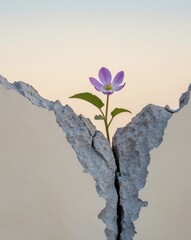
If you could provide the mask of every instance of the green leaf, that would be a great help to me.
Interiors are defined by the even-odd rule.
[[[129,112],[130,113],[132,112],[126,109],[120,108],[115,108],[111,113],[112,118],[113,118],[117,115],[124,112]]]
[[[98,108],[101,109],[104,105],[104,104],[101,99],[94,95],[90,93],[86,92],[84,93],[82,93],[76,94],[70,97],[71,98],[78,98],[86,101],[92,104]]]
[[[104,117],[101,115],[95,115],[94,119],[97,120],[104,120]]]

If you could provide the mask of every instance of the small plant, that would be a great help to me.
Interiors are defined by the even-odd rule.
[[[76,94],[70,97],[71,98],[76,98],[84,100],[92,104],[99,109],[99,110],[101,114],[100,115],[96,115],[95,118],[97,120],[102,120],[104,121],[107,138],[110,143],[109,128],[110,126],[115,116],[116,116],[121,113],[126,112],[132,113],[128,110],[123,108],[115,108],[111,113],[111,117],[109,121],[108,118],[109,100],[109,96],[114,93],[112,92],[119,91],[125,86],[125,82],[124,84],[122,84],[124,77],[124,72],[122,71],[118,72],[112,80],[112,77],[110,72],[107,68],[103,67],[99,70],[99,81],[91,76],[89,79],[91,83],[95,88],[97,90],[101,92],[106,95],[106,105],[105,105],[104,104],[100,98],[95,95],[92,94],[87,92],[83,93]],[[105,113],[102,109],[105,106]]]

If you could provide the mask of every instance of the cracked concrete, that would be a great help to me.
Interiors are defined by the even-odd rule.
[[[149,153],[152,148],[160,146],[159,145],[162,141],[162,137],[166,126],[168,121],[172,114],[163,108],[152,105],[147,105],[126,127],[118,129],[113,139],[113,150],[116,157],[119,163],[118,175],[119,191],[119,202],[121,209],[121,225],[120,240],[126,240],[124,239],[132,240],[135,233],[134,225],[133,222],[138,218],[141,207],[147,206],[147,203],[139,199],[138,194],[139,190],[144,187],[146,181],[147,173],[147,167],[149,164],[150,158]]]
[[[182,239],[187,240],[191,239],[190,223],[191,221],[191,213],[189,209],[191,197],[191,181],[190,174],[191,164],[190,160],[191,134],[191,129],[190,125],[191,119],[191,101],[186,106],[179,111],[173,114],[168,123],[161,145],[157,148],[151,151],[150,154],[151,161],[148,167],[148,172],[147,181],[145,187],[139,192],[139,198],[148,200],[148,208],[142,210],[140,214],[139,219],[135,222],[135,226],[137,233],[134,238],[137,240],[158,240],[160,239],[167,240],[171,239],[176,240]],[[182,96],[187,95],[189,98],[189,94],[188,92]]]
[[[173,115],[175,113],[181,110],[188,102],[190,97],[191,85],[190,85],[187,92],[183,93],[179,102],[179,108],[175,110],[170,109],[168,105],[164,108],[149,104],[138,114],[133,118],[131,122],[124,127],[117,130],[113,138],[113,148],[114,154],[118,163],[118,170],[117,177],[119,197],[119,204],[118,208],[120,211],[120,224],[119,240],[132,240],[136,232],[133,222],[138,218],[141,207],[147,206],[147,202],[143,202],[139,197],[139,192],[145,185],[148,172],[147,173],[147,168],[150,162],[150,152],[153,148],[157,148],[161,143],[163,139],[164,131],[167,125],[168,121]]]
[[[85,172],[89,173],[94,179],[96,183],[96,189],[100,197],[104,198],[106,201],[106,205],[99,215],[99,218],[104,222],[106,226],[105,231],[106,239],[111,240],[115,240],[117,236],[118,232],[117,223],[117,215],[116,208],[118,199],[116,190],[114,185],[116,168],[114,156],[109,144],[107,140],[102,133],[96,130],[95,126],[87,119],[82,116],[77,116],[73,111],[68,105],[64,106],[63,107],[59,101],[53,102],[49,101],[41,97],[35,89],[31,86],[25,83],[21,82],[16,82],[12,84],[8,82],[4,77],[0,77],[0,83],[8,89],[16,90],[18,92],[28,99],[31,103],[39,107],[43,107],[50,111],[54,111],[57,123],[62,128],[66,138],[76,152],[79,161],[83,167]]]
[[[149,104],[141,112],[135,116],[131,122],[124,127],[117,130],[113,138],[113,145],[112,149],[103,134],[95,128],[89,119],[85,118],[81,115],[78,117],[68,105],[64,106],[58,101],[53,102],[42,98],[32,86],[22,82],[9,83],[7,80],[0,76],[0,83],[9,89],[15,90],[24,96],[34,105],[45,108],[50,111],[54,111],[57,123],[62,129],[68,141],[75,151],[79,161],[83,167],[85,172],[90,173],[96,183],[96,189],[100,197],[103,197],[106,201],[106,206],[99,215],[99,218],[106,224],[105,233],[107,240],[132,240],[135,233],[136,233],[133,222],[138,218],[141,207],[144,207],[148,204],[139,199],[139,190],[143,188],[146,182],[147,170],[150,160],[150,151],[159,146],[163,139],[163,134],[169,120],[174,113],[178,111],[188,103],[190,94],[191,85],[186,93],[184,93],[180,99],[180,108],[174,111],[167,106],[164,108]]]

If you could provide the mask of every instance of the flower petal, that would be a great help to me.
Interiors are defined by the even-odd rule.
[[[107,94],[105,95],[110,95],[114,92],[111,90],[107,91],[103,91],[102,93]]]
[[[96,90],[100,91],[104,91],[104,87],[99,81],[92,77],[89,78],[89,79],[91,83],[96,89]]]
[[[112,86],[113,91],[118,91],[122,89],[125,85],[125,82],[123,85],[119,85],[119,86],[116,85]]]
[[[113,87],[114,86],[119,85],[123,82],[124,77],[124,73],[125,72],[121,71],[117,73],[112,82]]]
[[[104,84],[110,84],[111,83],[111,79],[112,77],[110,72],[107,68],[103,67],[99,70],[99,77],[100,81]]]

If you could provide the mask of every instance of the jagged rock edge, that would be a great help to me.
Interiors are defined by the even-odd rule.
[[[107,140],[101,132],[96,130],[95,126],[91,122],[90,120],[85,118],[81,115],[77,116],[71,108],[67,105],[63,106],[58,100],[54,102],[43,98],[38,93],[32,86],[23,82],[18,82],[10,83],[4,78],[0,75],[0,84],[9,89],[15,90],[29,100],[33,104],[38,107],[42,107],[50,111],[54,111],[55,116],[57,124],[61,127],[68,141],[71,145],[76,153],[77,157],[79,161],[83,167],[85,172],[89,173],[92,176],[96,183],[96,189],[100,197],[104,198],[106,200],[106,204],[105,208],[101,211],[98,217],[104,222],[106,226],[105,230],[106,240],[115,240],[118,234],[117,221],[117,214],[116,209],[118,196],[114,185],[116,168],[115,161],[112,151],[109,144]],[[80,141],[81,145],[79,148],[78,146]],[[67,119],[67,116],[70,116],[70,119]],[[76,128],[78,132],[74,132]],[[94,158],[95,162],[92,162]]]
[[[112,216],[107,216],[106,212],[108,208],[113,208],[113,212],[115,212],[115,207],[116,201],[108,207],[107,204],[107,200],[116,195],[116,193],[111,196],[104,196],[100,194],[100,188],[97,189],[99,195],[105,198],[106,200],[106,208],[102,210],[99,216],[107,226],[105,231],[107,240],[115,240],[116,238],[122,240],[132,240],[135,233],[134,225],[133,222],[138,218],[141,207],[146,206],[146,202],[144,202],[138,198],[138,191],[145,186],[145,181],[142,186],[137,192],[136,196],[137,198],[134,204],[138,202],[138,207],[136,211],[138,213],[132,215],[126,219],[122,216],[121,223],[121,227],[122,231],[120,234],[116,235],[117,230],[116,229],[115,224],[112,223],[116,220],[107,222],[108,218],[114,217]],[[31,103],[37,106],[45,108],[49,110],[54,110],[55,105],[62,106],[59,101],[53,102],[45,99],[41,97],[35,89],[29,85],[23,82],[16,82],[12,84],[7,81],[7,80],[0,76],[0,83],[9,89],[13,89],[15,90],[27,98],[28,98]],[[191,85],[190,85],[187,92],[183,93],[179,101],[180,105],[177,110],[172,110],[168,105],[164,108],[161,108],[166,112],[170,114],[166,121],[166,125],[172,114],[177,112],[181,110],[188,102],[190,97]],[[87,130],[92,137],[91,145],[100,156],[103,157],[102,153],[98,152],[100,151],[95,148],[95,144],[94,137],[100,132],[95,130],[95,134],[92,134],[92,129],[90,130],[87,123],[86,119],[81,119],[83,123],[87,128]],[[119,161],[119,156],[116,154],[118,150],[116,147],[115,141],[116,135],[119,129],[118,129],[115,134],[113,140],[113,148],[115,155],[116,161]],[[116,172],[116,178],[118,182],[119,189],[123,183],[123,176],[121,176],[121,172]],[[122,210],[125,204],[129,202],[126,198],[123,205],[121,199],[123,198],[123,194],[119,190],[119,196],[120,206]],[[146,106],[137,116],[133,118],[131,122],[126,127],[131,125],[135,120],[139,116],[143,113]],[[76,151],[72,142],[73,141],[70,136],[66,136],[68,140],[74,149]],[[22,86],[27,86],[28,94],[22,90]],[[148,162],[146,168],[146,170],[150,160],[149,152],[154,148],[151,148],[148,152],[148,157],[149,155]],[[79,160],[83,166],[86,172],[86,166],[84,166],[77,154]],[[127,228],[124,228],[123,223],[128,223]],[[162,136],[160,142],[154,147],[158,147],[162,141]],[[57,120],[58,124],[63,128],[62,124],[60,124],[58,118]],[[126,234],[122,234],[124,230],[128,230]],[[161,135],[163,136],[165,127],[165,125]],[[71,110],[68,105],[64,107]],[[38,95],[34,98],[33,97],[34,93]],[[147,169],[145,173],[146,173],[145,180],[147,175]],[[106,159],[103,161],[108,162],[108,158],[106,161]],[[155,106],[151,104],[147,106]],[[115,167],[111,167],[112,171]],[[95,181],[98,179],[94,177]],[[30,94],[32,90],[33,94]],[[99,185],[96,184],[96,188]],[[135,207],[131,208],[131,210]],[[125,128],[120,128],[121,129]]]
[[[118,227],[121,231],[116,239],[123,240],[132,240],[136,232],[133,222],[138,218],[140,211],[141,207],[147,206],[147,202],[140,200],[138,196],[139,190],[145,186],[147,174],[148,174],[147,170],[150,160],[150,151],[154,148],[158,147],[161,143],[163,139],[164,131],[167,125],[168,121],[172,116],[174,112],[175,113],[181,110],[185,106],[186,106],[190,97],[191,83],[187,90],[180,98],[179,103],[179,107],[176,111],[171,109],[167,106],[163,108],[149,104],[139,113],[132,119],[132,121],[123,128],[118,128],[113,138],[113,150],[117,163],[118,167],[117,176],[117,184],[116,188],[118,192],[119,199],[118,206],[118,217],[120,218],[119,222],[122,224]],[[158,124],[163,123],[158,134],[158,140],[151,134],[151,136],[146,138],[147,141],[143,141],[139,143],[140,136],[141,131],[147,135],[149,131],[145,131],[141,130],[141,126],[147,123],[145,121],[150,108],[151,111],[150,115],[152,118],[152,110],[155,117],[155,121]],[[141,160],[137,161],[137,166],[133,165],[133,163],[136,159],[136,151],[142,160],[142,169],[141,166]],[[140,145],[147,142],[147,149],[141,149]],[[125,153],[125,149],[129,149],[129,153]],[[133,173],[132,170],[136,171],[137,168],[139,171]],[[133,183],[138,180],[137,185]],[[151,133],[156,132],[152,129]],[[124,162],[126,159],[126,167]],[[164,114],[157,114],[157,112]],[[143,155],[141,158],[141,154]]]

